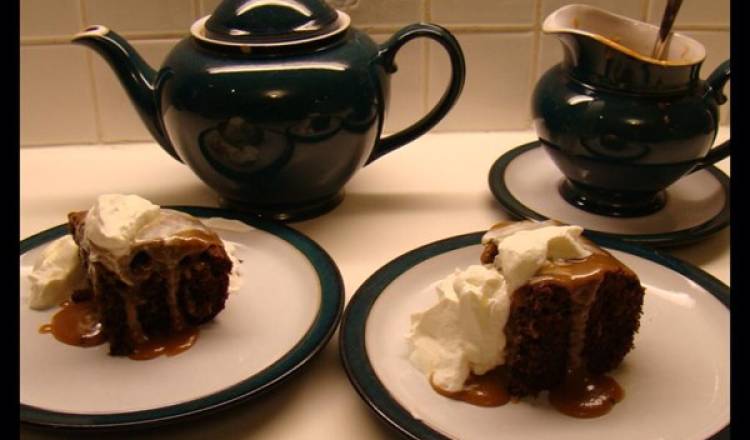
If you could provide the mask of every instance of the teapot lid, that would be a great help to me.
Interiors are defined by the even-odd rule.
[[[344,31],[349,27],[350,21],[348,15],[331,7],[324,0],[223,0],[212,14],[196,21],[191,28],[191,32],[194,37],[213,44],[238,46],[275,46],[305,43],[329,37]]]

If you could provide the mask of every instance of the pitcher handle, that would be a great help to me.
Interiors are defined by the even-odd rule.
[[[708,87],[705,97],[714,99],[720,105],[724,104],[728,98],[723,94],[723,89],[726,83],[730,78],[730,60],[726,60],[716,68],[706,80]],[[694,168],[690,171],[691,173],[705,168],[729,156],[730,154],[730,139],[711,149],[705,157],[699,160]]]
[[[396,54],[403,45],[414,38],[423,37],[429,38],[439,43],[448,53],[451,65],[451,77],[448,87],[435,107],[420,120],[408,127],[398,132],[379,139],[365,165],[402,146],[421,136],[436,125],[448,112],[453,106],[461,93],[465,80],[465,63],[463,53],[455,37],[445,28],[432,24],[418,23],[409,25],[394,34],[391,38],[381,45],[378,56],[387,73],[392,74],[397,70],[394,61]]]
[[[723,94],[723,89],[727,81],[730,81],[730,60],[726,60],[715,69],[706,80],[708,87],[706,94],[712,96],[720,106],[727,101],[727,97]]]

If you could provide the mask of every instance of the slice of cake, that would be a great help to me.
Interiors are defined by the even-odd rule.
[[[92,302],[95,316],[87,319],[98,322],[107,341],[112,355],[129,355],[149,340],[183,331],[213,319],[224,307],[227,296],[232,263],[219,236],[197,219],[185,213],[162,208],[138,196],[111,194],[100,196],[91,210],[69,213],[69,229],[77,248],[88,287],[72,294],[72,302]]]
[[[437,284],[439,303],[426,311],[413,316],[409,341],[411,362],[429,376],[434,388],[449,393],[460,393],[470,379],[502,366],[506,390],[512,396],[518,398],[545,390],[559,390],[576,380],[585,388],[603,374],[616,368],[631,349],[642,311],[644,289],[635,273],[607,252],[581,236],[582,228],[554,223],[517,222],[499,224],[489,230],[482,239],[484,247],[480,259],[481,264],[458,270]]]

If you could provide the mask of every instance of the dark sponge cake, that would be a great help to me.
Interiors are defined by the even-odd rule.
[[[86,211],[69,213],[69,229],[79,249],[81,260],[93,294],[93,300],[109,343],[111,355],[129,355],[139,345],[156,336],[164,336],[211,320],[223,309],[227,298],[230,272],[233,266],[220,238],[198,220],[186,214],[162,208],[159,216],[141,229],[125,255],[111,255],[85,238]]]
[[[634,336],[639,327],[644,295],[644,289],[635,273],[611,255],[588,240],[581,239],[583,244],[592,254],[584,259],[546,263],[530,281],[512,292],[509,314],[505,329],[506,341],[506,366],[509,378],[508,390],[511,395],[521,397],[551,389],[563,383],[567,375],[580,370],[592,375],[600,375],[617,367],[633,346]],[[480,261],[485,264],[491,264],[498,252],[496,245],[489,241],[485,246]],[[529,224],[532,229],[541,224]],[[497,225],[500,229],[509,225]]]

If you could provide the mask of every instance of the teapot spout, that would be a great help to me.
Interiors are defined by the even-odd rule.
[[[94,25],[75,35],[72,39],[72,43],[84,45],[93,49],[106,60],[117,76],[146,127],[157,142],[171,155],[176,159],[181,161],[168,138],[162,124],[157,92],[157,84],[161,81],[156,71],[148,65],[129,43],[118,34],[104,26]]]

